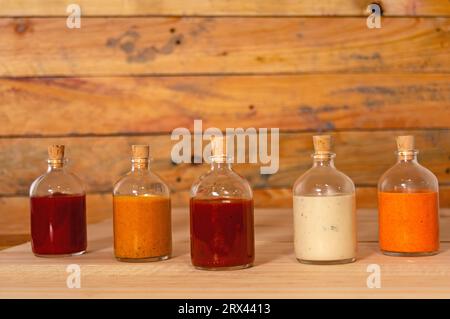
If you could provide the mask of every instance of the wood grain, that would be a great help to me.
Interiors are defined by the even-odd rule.
[[[79,176],[85,183],[89,192],[109,192],[116,180],[130,169],[130,148],[132,144],[151,144],[154,171],[161,175],[174,191],[188,190],[195,179],[208,170],[209,165],[187,164],[174,164],[171,160],[171,150],[176,141],[171,141],[169,135],[151,135],[145,136],[34,138],[0,139],[0,149],[9,151],[0,152],[0,162],[2,166],[0,177],[0,195],[8,195],[27,194],[32,181],[46,171],[47,148],[48,144],[66,144],[67,156],[70,160],[68,168]],[[352,178],[358,186],[375,186],[382,173],[395,163],[396,159],[394,152],[396,148],[394,139],[396,135],[407,134],[415,134],[417,147],[421,152],[418,160],[437,176],[441,184],[450,184],[449,158],[450,154],[450,130],[428,130],[424,131],[409,130],[405,131],[347,131],[332,133],[335,141],[336,166]],[[268,188],[291,188],[297,178],[311,167],[312,133],[285,133],[280,135],[279,146],[279,172],[271,175],[260,175],[260,164],[235,164],[236,171],[245,176],[255,189]]]
[[[174,257],[167,261],[155,263],[129,264],[115,261],[112,254],[112,225],[110,220],[90,226],[88,232],[89,236],[88,253],[80,257],[42,259],[31,255],[29,243],[0,252],[0,281],[2,285],[0,297],[5,298],[23,297],[96,298],[102,297],[117,298],[298,298],[324,297],[345,298],[355,297],[386,298],[390,297],[405,298],[446,298],[450,292],[450,278],[449,274],[450,250],[448,235],[443,240],[440,254],[431,257],[411,258],[396,258],[380,255],[376,241],[376,212],[368,210],[358,211],[359,246],[357,263],[334,266],[301,265],[294,259],[292,237],[292,210],[255,210],[256,259],[254,268],[239,271],[219,272],[208,272],[196,270],[190,265],[189,248],[189,229],[187,221],[187,210],[174,210],[173,218]],[[69,263],[80,264],[82,277],[80,289],[66,289],[67,272],[66,268]],[[368,275],[367,268],[368,264],[378,264],[381,268],[382,287],[378,289],[368,289],[366,283]],[[446,209],[443,235],[450,233],[449,213]]]
[[[302,130],[441,128],[450,127],[450,83],[446,74],[423,74],[419,76],[404,74],[387,75],[383,74],[320,74],[315,75],[267,76],[141,77],[75,78],[0,78],[0,98],[2,102],[0,136],[96,135],[170,132],[176,127],[186,127],[192,131],[194,119],[202,119],[204,128],[217,127],[223,130],[228,127],[276,127],[283,131]]]
[[[312,0],[285,0],[281,1],[265,0],[252,1],[230,0],[197,0],[193,1],[177,0],[148,0],[144,1],[132,0],[109,0],[107,4],[101,0],[76,0],[81,7],[83,16],[138,16],[147,15],[156,16],[160,15],[229,16],[268,16],[347,16],[352,15],[363,16],[367,15],[366,10],[367,6],[374,1],[368,0],[349,1],[345,0],[328,0],[324,2]],[[450,16],[450,11],[448,4],[441,0],[383,0],[375,2],[381,5],[384,16]],[[27,0],[1,0],[0,16],[66,16],[66,6],[74,2],[70,0],[41,0],[37,1]]]
[[[449,72],[449,18],[384,18],[382,29],[368,29],[360,18],[189,18],[85,18],[81,29],[66,29],[64,18],[0,18],[0,33],[2,37],[0,44],[0,75],[9,77],[30,76],[87,75],[91,76],[159,74],[225,74],[299,72],[361,72],[365,73],[378,72],[392,73],[405,72]]]

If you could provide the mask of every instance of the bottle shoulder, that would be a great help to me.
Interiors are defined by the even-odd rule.
[[[134,172],[130,171],[125,175],[120,178],[114,185],[113,192],[114,195],[149,195],[170,196],[170,190],[167,184],[163,180],[160,176],[155,173],[150,171],[144,172]]]
[[[395,192],[402,191],[438,191],[438,179],[430,170],[418,163],[406,162],[399,162],[394,165],[385,172],[379,179],[378,186],[379,191],[383,191],[387,192],[391,191]]]
[[[347,194],[351,194],[355,192],[355,187],[353,181],[345,174],[334,167],[312,167],[297,179],[292,190],[294,195],[317,196],[323,195],[328,196]]]
[[[48,172],[40,176],[31,184],[30,191],[30,196],[43,196],[60,193],[67,194],[85,194],[85,189],[83,183],[79,177],[72,173],[65,170],[54,171]]]
[[[194,182],[191,188],[190,196],[198,198],[217,198],[222,197],[235,198],[252,199],[253,195],[251,187],[248,181],[243,177],[234,171],[233,170],[217,171],[211,170],[200,176],[198,180]]]

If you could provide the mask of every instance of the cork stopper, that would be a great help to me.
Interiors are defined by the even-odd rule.
[[[226,138],[222,136],[212,136],[211,139],[211,153],[213,157],[227,156],[226,155]]]
[[[329,135],[315,135],[317,136],[313,136],[313,141],[315,153],[320,154],[330,153],[331,151],[331,136]]]
[[[149,145],[132,145],[132,158],[135,159],[145,159],[143,160],[149,159]]]
[[[63,161],[64,157],[65,146],[63,145],[50,145],[48,148],[48,159],[52,161]]]
[[[396,140],[397,144],[398,151],[403,152],[408,151],[412,151],[415,149],[414,140],[414,136],[410,135],[405,135],[407,136],[397,136]]]

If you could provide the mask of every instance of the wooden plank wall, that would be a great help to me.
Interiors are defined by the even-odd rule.
[[[379,177],[394,161],[395,135],[406,133],[416,135],[421,162],[438,176],[441,186],[441,206],[450,206],[450,3],[438,0],[395,0],[377,1],[383,9],[382,29],[366,28],[366,8],[371,1],[359,0],[305,1],[175,0],[123,1],[80,0],[76,1],[40,0],[0,0],[0,210],[3,215],[18,210],[27,216],[27,192],[31,182],[45,169],[46,145],[57,142],[67,144],[72,169],[87,183],[90,207],[104,207],[101,214],[91,217],[91,222],[110,213],[110,190],[115,180],[129,169],[129,146],[134,143],[150,143],[154,152],[154,169],[168,181],[174,193],[174,206],[185,206],[192,181],[206,169],[206,165],[172,164],[170,132],[177,127],[193,128],[193,119],[203,119],[203,127],[280,127],[280,172],[271,176],[260,176],[258,165],[238,165],[237,170],[250,180],[255,190],[256,204],[260,207],[291,207],[291,184],[310,166],[311,136],[317,132],[331,132],[336,138],[337,166],[353,178],[358,187],[358,207],[376,206],[376,184]],[[70,3],[79,3],[82,9],[81,29],[66,29],[66,5]]]

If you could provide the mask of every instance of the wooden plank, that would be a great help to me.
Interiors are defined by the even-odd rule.
[[[0,76],[22,76],[95,75],[99,76],[141,74],[225,74],[299,72],[384,72],[388,73],[409,72],[449,72],[449,18],[384,18],[382,29],[368,29],[360,18],[207,18],[84,18],[82,29],[67,29],[64,18],[40,18],[0,19],[0,33],[2,37],[0,44]]]
[[[370,0],[351,1],[345,0],[329,0],[325,2],[310,0],[285,0],[281,2],[272,0],[245,1],[237,0],[194,0],[190,1],[180,0],[149,0],[145,1],[131,0],[109,0],[107,4],[101,0],[77,0],[84,16],[136,16],[149,15],[156,16],[160,15],[229,16],[319,16],[347,16],[352,15],[365,16],[367,6],[374,1]],[[66,6],[74,2],[70,0],[1,0],[0,16],[66,16]],[[384,16],[450,16],[450,10],[448,4],[441,0],[382,0],[377,2],[382,8]]]
[[[130,148],[132,144],[150,144],[154,159],[152,165],[155,171],[160,174],[174,191],[188,190],[194,181],[204,172],[208,170],[209,165],[187,164],[174,164],[171,160],[171,150],[176,141],[171,141],[169,135],[153,135],[149,136],[77,137],[0,139],[0,149],[7,150],[0,153],[0,163],[2,170],[0,177],[0,195],[8,195],[27,194],[31,182],[46,170],[47,146],[53,143],[67,144],[67,156],[70,160],[69,169],[76,173],[85,183],[89,192],[109,192],[116,180],[130,169]],[[395,163],[395,135],[412,134],[416,136],[417,147],[421,152],[419,158],[422,164],[432,170],[442,184],[450,184],[449,162],[450,150],[450,130],[432,130],[418,131],[346,131],[334,133],[336,158],[336,166],[351,177],[358,186],[374,186],[383,172]],[[291,188],[297,178],[311,167],[312,133],[286,133],[279,136],[279,172],[271,175],[261,175],[259,164],[235,164],[236,171],[245,176],[255,189],[268,188]]]
[[[148,77],[76,78],[0,78],[0,97],[2,101],[0,136],[38,135],[43,136],[56,135],[121,134],[170,132],[176,127],[186,127],[192,131],[194,119],[202,119],[204,127],[217,127],[224,130],[232,123],[236,127],[276,127],[283,131],[295,130],[370,129],[444,128],[450,126],[450,85],[447,74],[423,74],[419,76],[372,74],[325,74],[319,75],[234,76]]]
[[[253,268],[239,271],[219,272],[208,272],[196,270],[190,265],[189,246],[189,229],[187,209],[174,211],[173,235],[174,243],[174,257],[167,261],[155,263],[128,264],[115,261],[112,254],[112,220],[89,226],[88,254],[79,257],[42,259],[34,257],[30,252],[29,243],[0,252],[0,281],[2,285],[0,297],[45,297],[96,298],[100,297],[119,298],[135,297],[156,298],[267,298],[332,297],[337,298],[363,297],[380,298],[395,297],[400,298],[411,297],[446,298],[450,292],[450,278],[447,273],[450,260],[450,247],[447,239],[442,244],[441,253],[435,256],[416,258],[397,258],[381,255],[377,244],[371,240],[376,234],[376,212],[372,211],[358,211],[359,247],[357,263],[325,267],[299,264],[293,255],[292,228],[292,210],[275,209],[255,211],[256,260]],[[65,289],[67,275],[66,268],[70,262],[80,265],[82,276],[80,289]],[[368,275],[367,268],[371,264],[378,264],[381,268],[381,289],[368,289],[366,283]],[[450,224],[446,222],[443,234],[449,234]],[[449,210],[443,213],[449,220]]]

